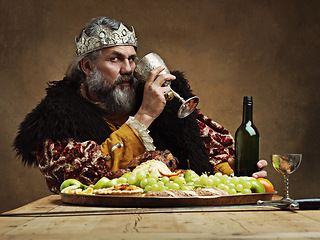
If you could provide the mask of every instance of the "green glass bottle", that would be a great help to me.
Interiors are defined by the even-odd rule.
[[[252,96],[245,96],[243,100],[243,117],[242,122],[236,132],[235,137],[235,168],[234,170],[235,176],[252,176],[253,173],[259,171],[257,164],[260,158],[260,136],[257,128],[253,123],[253,103]]]

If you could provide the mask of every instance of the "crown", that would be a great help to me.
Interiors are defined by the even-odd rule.
[[[133,28],[132,26],[132,32],[121,23],[118,30],[111,30],[103,26],[100,26],[95,33],[91,37],[87,36],[85,32],[83,31],[80,38],[81,39],[75,38],[76,46],[76,53],[79,58],[83,57],[88,53],[104,48],[109,47],[123,45],[130,45],[136,47],[138,46],[138,42]]]

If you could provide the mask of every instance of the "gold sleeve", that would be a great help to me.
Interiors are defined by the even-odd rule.
[[[131,159],[145,152],[146,149],[143,142],[139,136],[129,125],[125,123],[117,130],[112,133],[108,139],[100,145],[102,156],[108,159],[107,164],[112,172],[117,172],[116,171],[125,167],[129,163]]]
[[[214,173],[221,172],[222,174],[231,175],[233,172],[233,170],[228,163],[229,162],[222,162],[220,163],[214,167]]]

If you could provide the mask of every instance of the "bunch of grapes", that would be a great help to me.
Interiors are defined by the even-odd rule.
[[[120,184],[125,184],[134,185],[142,188],[145,192],[152,191],[177,190],[188,190],[199,189],[209,187],[217,187],[227,192],[231,195],[238,194],[248,194],[252,193],[251,189],[252,185],[252,179],[247,177],[232,177],[225,175],[221,173],[217,173],[213,175],[202,174],[200,176],[191,170],[187,170],[184,176],[174,176],[170,177],[166,176],[158,176],[158,174],[154,172],[149,173],[144,171],[140,171],[135,173],[127,173],[120,177],[112,180],[110,182],[111,185]]]

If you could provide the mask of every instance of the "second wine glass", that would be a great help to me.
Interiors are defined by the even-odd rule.
[[[269,204],[277,206],[283,208],[294,208],[299,206],[299,204],[294,200],[290,198],[289,193],[289,177],[299,166],[301,162],[302,158],[302,154],[275,154],[271,155],[272,164],[275,170],[284,176],[284,195],[282,199],[281,200],[271,201],[258,201],[258,204]]]
[[[284,179],[284,196],[281,201],[288,202],[294,202],[294,200],[290,198],[289,193],[289,177],[299,166],[301,162],[302,158],[302,154],[281,154],[283,155],[278,154],[274,154],[270,157],[272,158],[272,163],[275,170],[283,175]]]

